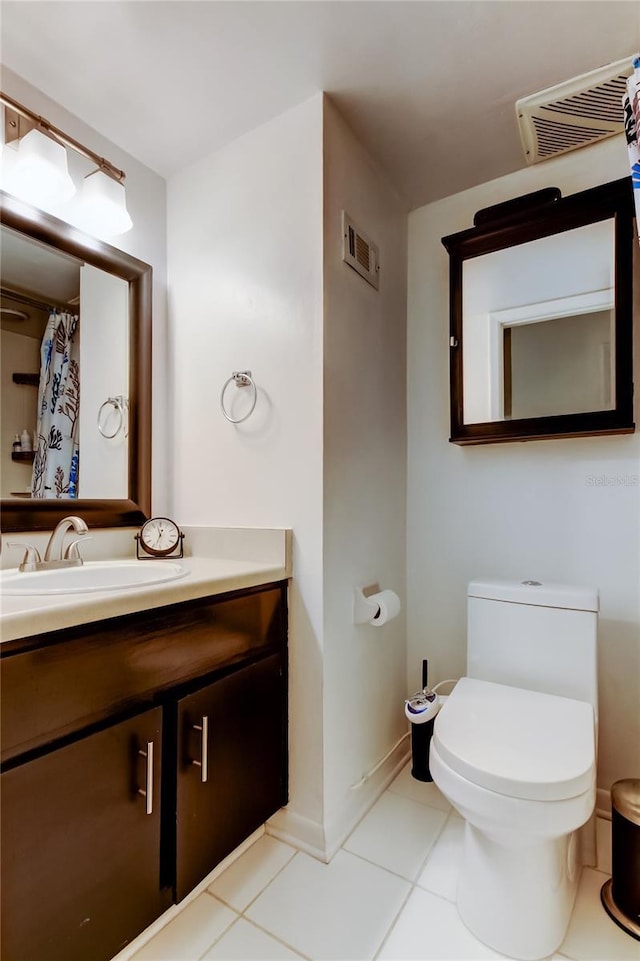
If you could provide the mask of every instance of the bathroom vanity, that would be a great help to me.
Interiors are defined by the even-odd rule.
[[[173,903],[178,901],[287,800],[287,585],[284,570],[276,580],[268,570],[245,577],[247,585],[231,591],[224,586],[241,581],[220,579],[207,591],[206,577],[187,579],[158,591],[158,602],[151,605],[152,592],[127,591],[121,596],[95,598],[91,623],[80,607],[60,604],[30,617],[31,631],[22,631],[7,614],[8,638],[1,646],[2,726],[2,956],[5,961],[107,961]],[[199,559],[185,562],[197,569]]]
[[[273,530],[186,528],[185,577],[168,583],[80,593],[14,595],[3,578],[1,630],[2,958],[7,961],[108,961],[173,903],[180,901],[226,856],[287,801],[287,578],[291,575],[289,532]],[[98,549],[99,531],[83,553],[85,575],[92,561],[123,561],[150,572],[152,563],[133,560],[134,532],[151,514],[151,416],[152,266],[0,191],[4,246],[15,251],[18,263],[69,263],[92,272],[99,291],[107,281],[127,288],[118,322],[126,349],[108,358],[110,375],[122,387],[118,402],[126,407],[127,437],[121,469],[111,476],[113,446],[104,445],[83,455],[85,465],[92,463],[99,482],[94,488],[84,475],[73,510],[91,529],[105,529],[107,547]],[[23,562],[40,551],[46,562],[55,534],[44,551],[49,531],[68,520],[69,500],[20,497],[9,492],[2,503],[2,532],[22,532]],[[83,334],[89,371],[105,368],[105,356],[88,348],[104,342],[91,326]],[[83,387],[83,415],[95,434],[96,411]],[[98,411],[114,402],[112,386],[95,399]],[[56,541],[61,561],[64,527]]]

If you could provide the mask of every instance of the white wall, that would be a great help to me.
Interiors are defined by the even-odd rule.
[[[80,473],[79,496],[83,498],[128,498],[128,453],[127,420],[118,413],[114,405],[103,403],[110,397],[129,397],[128,282],[85,263],[80,270],[80,338],[81,414],[79,424]],[[103,432],[116,436],[104,437],[97,428],[98,416]]]
[[[293,579],[290,597],[290,805],[272,819],[270,829],[326,857],[372,799],[398,755],[358,792],[349,789],[386,754],[406,729],[401,709],[405,692],[404,617],[381,629],[353,627],[353,587],[378,581],[404,596],[406,215],[400,201],[325,98],[320,94],[171,178],[168,191],[170,321],[174,379],[170,400],[176,440],[172,512],[191,525],[291,527],[294,534]],[[344,206],[380,245],[384,273],[379,294],[342,262],[340,213]],[[259,388],[256,412],[240,426],[229,425],[219,410],[220,389],[233,370],[251,369]],[[242,409],[242,398],[233,384],[225,393],[226,404]]]
[[[468,447],[449,444],[448,328],[448,258],[439,238],[471,226],[475,210],[552,184],[567,194],[628,175],[626,152],[621,136],[451,196],[413,212],[409,219],[408,320],[408,673],[414,678],[419,660],[427,655],[433,668],[432,680],[459,676],[465,671],[466,585],[473,576],[544,579],[596,585],[600,588],[599,657],[600,719],[599,787],[607,790],[616,778],[639,776],[640,708],[638,681],[640,674],[640,442],[639,434]]]
[[[328,852],[332,851],[362,814],[408,745],[406,740],[374,778],[357,788],[351,788],[385,756],[406,730],[403,708],[405,692],[405,613],[381,628],[353,624],[353,588],[376,582],[397,592],[405,605],[406,359],[406,211],[399,197],[348,128],[329,99],[325,98],[324,127],[324,503],[323,545],[324,613],[324,768],[325,826]],[[361,230],[379,247],[381,266],[378,292],[342,260],[341,210],[346,210]]]
[[[290,804],[285,828],[323,849],[322,748],[322,364],[322,96],[318,95],[171,178],[168,185],[168,238],[170,327],[173,381],[169,402],[174,446],[171,511],[183,524],[249,527],[291,527],[294,533],[293,554],[294,578],[290,595]],[[255,413],[244,423],[235,427],[224,419],[219,404],[221,387],[234,370],[251,369],[259,390]],[[231,405],[238,389],[232,384],[224,396]]]
[[[111,241],[113,245],[150,264],[153,269],[153,473],[152,485],[154,510],[157,514],[166,512],[169,495],[166,464],[172,445],[167,429],[166,390],[168,375],[168,363],[166,347],[166,185],[165,180],[7,68],[2,68],[2,89],[6,93],[45,118],[100,155],[105,157],[125,171],[127,205],[134,224],[132,230]],[[70,152],[70,170],[74,163],[74,155]]]

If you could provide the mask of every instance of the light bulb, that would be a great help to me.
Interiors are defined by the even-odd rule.
[[[133,224],[127,209],[124,185],[98,170],[89,175],[84,179],[74,219],[75,223],[88,233],[103,237],[108,237],[124,233],[131,229]]]
[[[15,161],[7,172],[5,184],[8,191],[31,204],[43,208],[54,207],[70,199],[75,192],[75,186],[68,173],[66,149],[60,144],[34,127],[19,142]]]

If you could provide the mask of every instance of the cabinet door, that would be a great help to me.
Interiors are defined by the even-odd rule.
[[[2,960],[11,961],[107,961],[163,911],[171,899],[160,891],[160,774],[162,713],[159,707],[2,773]]]
[[[286,692],[280,656],[274,656],[242,669],[179,701],[178,714],[176,897],[178,902],[231,851],[286,801]]]

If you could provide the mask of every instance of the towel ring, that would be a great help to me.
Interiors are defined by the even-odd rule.
[[[124,427],[125,419],[125,411],[128,410],[128,400],[119,394],[118,396],[110,397],[102,403],[98,411],[97,422],[99,432],[105,439],[112,439],[116,437]],[[117,425],[113,433],[107,433],[104,429],[101,421],[103,409],[108,406],[113,406],[119,416]],[[124,432],[125,438],[128,434],[128,431],[125,427]]]
[[[230,378],[224,384],[221,392],[220,403],[221,410],[225,418],[231,423],[238,424],[246,420],[253,412],[255,408],[257,400],[257,389],[255,383],[252,378],[250,370],[233,372]],[[224,402],[225,391],[231,382],[235,382],[236,387],[251,387],[253,394],[251,404],[249,410],[242,416],[238,418],[233,418],[226,408]]]

